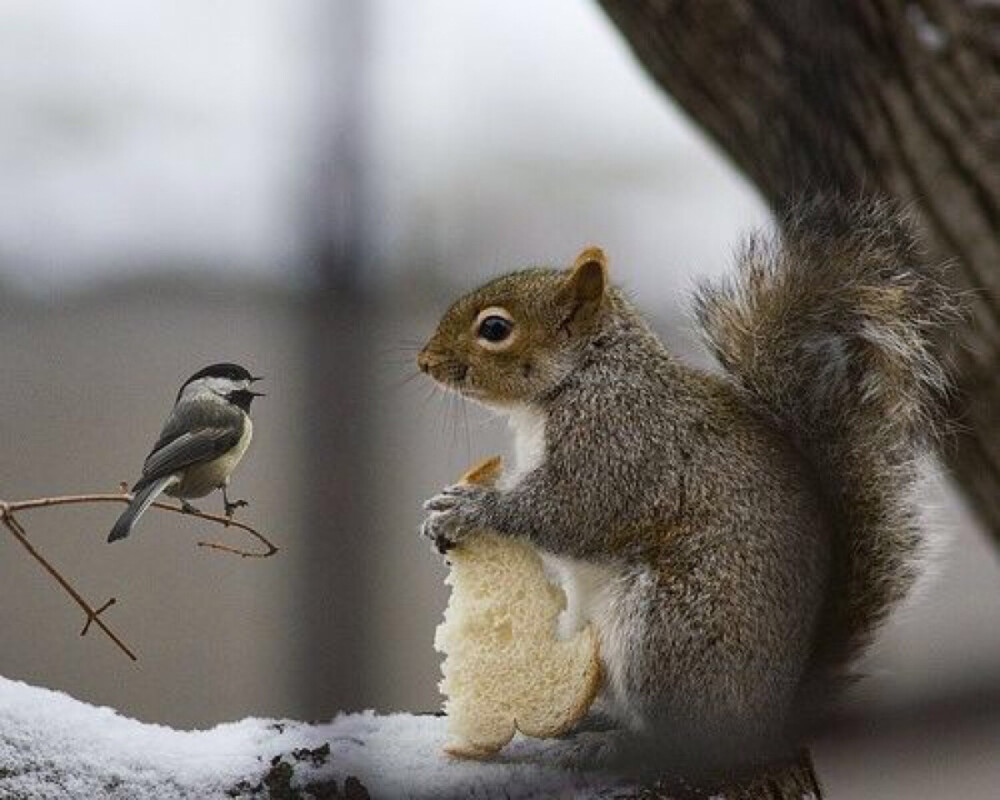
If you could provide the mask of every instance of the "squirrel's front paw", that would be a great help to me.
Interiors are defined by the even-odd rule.
[[[421,527],[421,534],[433,542],[440,553],[445,553],[470,533],[488,526],[486,510],[496,491],[485,487],[463,484],[457,484],[447,488],[424,503],[424,507],[429,513]]]

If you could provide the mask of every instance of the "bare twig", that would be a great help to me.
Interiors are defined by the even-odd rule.
[[[132,497],[127,492],[127,484],[122,484],[122,493],[74,495],[40,498],[14,502],[0,501],[0,521],[21,545],[53,578],[86,614],[86,620],[80,635],[85,636],[93,623],[133,661],[138,660],[136,656],[102,619],[101,615],[117,601],[113,596],[98,608],[92,607],[67,580],[31,543],[24,528],[14,514],[18,512],[58,506],[108,502],[129,503]],[[244,531],[264,546],[264,551],[245,550],[222,543],[199,541],[198,546],[238,555],[243,558],[267,558],[278,552],[278,548],[263,535],[253,528],[230,517],[189,510],[155,501],[151,507],[195,517]]]
[[[104,611],[116,603],[116,597],[111,597],[99,608],[95,611],[93,615],[88,615],[88,618],[80,633],[81,638],[86,635],[93,621]]]
[[[220,543],[199,541],[196,545],[245,557],[264,558],[272,556],[278,552],[278,548],[262,534],[253,528],[229,517],[198,511],[188,511],[179,506],[175,506],[160,502],[154,502],[151,507],[171,512],[199,518],[229,527],[233,527],[243,531],[254,538],[264,546],[265,551],[248,551]],[[104,493],[50,497],[7,503],[6,507],[10,513],[57,506],[105,502],[130,503],[131,495],[123,493]]]
[[[80,635],[86,635],[91,623],[95,624],[133,661],[137,661],[137,657],[121,639],[100,619],[100,614],[116,601],[113,597],[99,609],[94,610],[59,572],[30,542],[25,531],[13,514],[12,504],[0,501],[0,519],[16,539],[29,553],[59,584],[83,610],[87,616],[87,621]]]

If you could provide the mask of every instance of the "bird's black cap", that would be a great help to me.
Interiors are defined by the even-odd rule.
[[[262,378],[253,375],[244,367],[235,363],[223,362],[206,366],[188,378],[181,387],[178,396],[182,393],[184,388],[195,380],[208,377],[225,378],[235,381],[247,381],[252,383]]]

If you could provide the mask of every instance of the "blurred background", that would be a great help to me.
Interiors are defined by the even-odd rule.
[[[206,363],[232,359],[265,376],[267,397],[254,405],[255,443],[234,478],[232,495],[251,501],[240,517],[272,537],[282,550],[273,559],[241,559],[196,548],[197,539],[236,536],[187,518],[151,512],[133,537],[113,547],[104,543],[118,506],[72,507],[21,515],[33,541],[95,605],[118,598],[105,619],[139,654],[134,665],[96,631],[81,640],[82,614],[10,537],[0,535],[0,675],[66,691],[147,721],[197,728],[248,715],[323,719],[341,710],[434,710],[439,704],[433,634],[446,600],[443,564],[417,536],[422,501],[481,457],[509,450],[503,422],[413,379],[415,351],[451,300],[495,272],[531,264],[565,265],[587,244],[607,249],[617,281],[628,288],[675,350],[703,362],[687,313],[689,289],[726,268],[741,231],[767,222],[766,209],[750,187],[647,79],[596,6],[585,1],[243,0],[236,2],[108,0],[94,7],[61,0],[8,0],[0,8],[0,494],[3,500],[109,490],[134,479],[182,380]],[[1000,560],[945,479],[926,489],[936,528],[949,541],[920,597],[889,625],[842,725],[816,748],[817,768],[830,797],[937,797],[994,797],[1000,774]],[[221,497],[200,504],[217,512]]]

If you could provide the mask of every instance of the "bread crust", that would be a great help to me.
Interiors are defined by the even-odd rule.
[[[524,709],[519,719],[515,710],[506,726],[496,721],[497,709],[482,709],[484,726],[482,731],[458,730],[451,724],[451,737],[444,747],[444,753],[457,758],[479,760],[492,757],[511,740],[517,731],[535,738],[552,738],[564,733],[586,714],[600,691],[603,681],[597,632],[592,625],[580,631],[570,640],[563,642],[557,639],[554,624],[548,634],[552,642],[564,645],[574,659],[582,652],[589,654],[581,662],[571,704],[565,709],[545,709],[543,714],[536,714],[534,708]],[[453,572],[448,581],[454,586],[457,582],[454,570],[463,570],[463,557],[476,553],[475,561],[502,560],[508,570],[527,563],[526,581],[537,580],[534,569],[541,575],[544,569],[540,555],[524,542],[496,536],[485,532],[471,537],[453,550],[451,564]],[[477,465],[465,473],[461,482],[488,485],[497,481],[502,471],[502,461],[498,456]],[[454,676],[461,673],[463,666],[460,655],[448,653],[447,637],[448,615],[440,627],[436,645],[447,654],[446,678],[442,682],[442,691],[455,686]],[[452,593],[449,610],[455,600],[456,591]],[[453,701],[449,696],[446,707]]]

